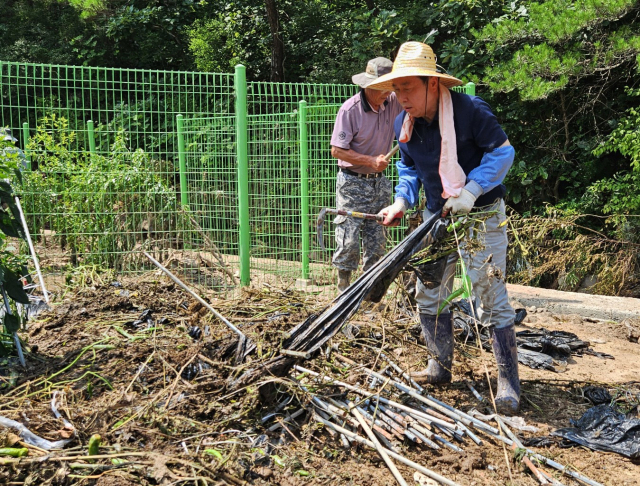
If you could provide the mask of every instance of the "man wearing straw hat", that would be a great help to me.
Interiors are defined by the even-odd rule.
[[[483,244],[472,252],[461,251],[473,288],[474,295],[481,301],[480,324],[493,329],[493,349],[498,368],[498,386],[494,401],[502,413],[513,413],[519,408],[520,390],[514,323],[514,312],[509,303],[505,282],[507,241],[504,198],[506,191],[503,181],[513,162],[515,152],[488,104],[480,98],[450,91],[450,87],[461,85],[461,81],[437,70],[435,54],[428,45],[417,42],[407,42],[401,46],[391,72],[370,84],[370,88],[394,91],[405,111],[395,119],[394,127],[400,146],[401,158],[398,162],[399,182],[395,189],[395,202],[381,211],[384,226],[395,226],[406,210],[416,205],[420,187],[424,188],[427,201],[425,219],[436,213],[462,215],[472,212],[485,212],[488,217],[474,236]],[[418,281],[416,295],[421,325],[430,357],[426,370],[414,374],[415,379],[430,383],[450,383],[454,344],[452,315],[448,307],[439,312],[442,303],[451,293],[458,253],[449,256],[440,285],[430,288]]]
[[[389,150],[394,139],[393,122],[397,115],[402,112],[402,108],[390,90],[383,91],[370,89],[369,84],[380,76],[391,72],[392,62],[388,59],[379,57],[369,61],[365,72],[354,75],[351,80],[361,88],[359,92],[344,103],[338,112],[331,140],[331,153],[338,161],[339,172],[337,176],[336,195],[338,209],[368,213],[377,213],[390,203],[392,192],[392,184],[383,174],[388,164],[385,155]],[[332,260],[333,265],[338,268],[338,290],[342,293],[349,285],[352,272],[357,269],[360,258],[360,236],[362,232],[363,260],[364,272],[373,265],[385,254],[386,230],[374,221],[337,216],[335,220],[336,227],[335,234],[337,247]]]

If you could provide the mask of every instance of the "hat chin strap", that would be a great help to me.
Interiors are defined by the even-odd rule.
[[[426,121],[431,122],[434,118],[437,110],[434,110],[431,117],[429,118],[428,114],[429,110],[429,84],[432,77],[429,77],[426,84],[425,108],[425,112],[423,116]],[[440,86],[438,81],[437,89],[441,88],[440,87]],[[436,108],[437,106],[437,101],[436,102]],[[438,100],[438,97],[435,99]]]

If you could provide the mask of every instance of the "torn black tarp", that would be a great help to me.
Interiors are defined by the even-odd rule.
[[[538,329],[529,329],[522,331],[516,333],[518,345],[519,347],[542,353],[550,356],[555,359],[561,360],[565,360],[573,354],[580,354],[587,349],[590,343],[580,340],[576,334],[563,331],[549,331],[543,328]]]
[[[608,405],[602,404],[588,409],[578,421],[571,420],[572,427],[555,430],[551,435],[561,437],[594,450],[614,452],[635,460],[640,458],[640,420],[636,418],[628,418],[623,414],[616,411]]]
[[[531,437],[522,439],[522,444],[527,447],[546,447],[558,444],[559,439],[554,438],[549,436],[541,436],[539,437]]]
[[[426,288],[431,289],[435,288],[440,285],[445,271],[448,258],[447,256],[436,259],[435,261],[419,264],[411,265],[411,267],[416,274],[417,278],[421,281]]]
[[[609,392],[606,388],[593,386],[586,386],[582,391],[585,397],[586,398],[591,401],[594,405],[607,404],[611,403],[612,398]]]
[[[556,372],[563,372],[566,368],[566,361],[559,361],[546,354],[519,347],[518,350],[518,362],[533,369],[545,369]]]
[[[571,355],[580,356],[587,354],[606,359],[614,359],[614,357],[608,354],[595,351],[589,347],[591,343],[581,340],[576,334],[563,331],[550,331],[543,328],[537,329],[529,329],[517,332],[516,335],[517,345],[519,350],[523,349],[549,356],[558,362],[565,362]]]
[[[474,303],[473,311],[468,299],[455,300],[451,305],[451,311],[453,312],[454,330],[456,339],[464,344],[477,344],[476,321],[478,324],[478,329],[481,335],[480,337],[483,348],[488,351],[492,352],[490,340],[490,333],[489,328],[484,328],[479,324],[480,320],[476,313],[477,305]]]
[[[562,372],[566,370],[567,361],[572,355],[579,356],[587,354],[606,359],[614,359],[614,357],[605,353],[597,352],[590,348],[590,342],[581,340],[576,334],[563,331],[552,331],[542,328],[529,328],[516,333],[516,342],[518,349],[518,362],[533,369],[545,369],[556,372]],[[477,335],[475,322],[479,321],[477,315],[472,311],[467,300],[460,300],[453,303],[452,308],[454,312],[454,327],[456,331],[456,339],[464,344],[477,343]],[[482,347],[492,353],[489,328],[478,326]],[[522,321],[526,315],[526,309],[516,309],[513,322]]]
[[[461,300],[455,302],[452,307],[454,311],[454,326],[456,339],[464,344],[477,344],[477,335],[474,320],[469,316],[473,313],[467,300]],[[560,373],[566,369],[566,362],[561,360],[557,360],[548,355],[538,351],[534,351],[520,346],[522,341],[517,338],[518,352],[518,362],[533,369],[545,369]],[[488,327],[478,326],[480,333],[480,337],[483,348],[489,352],[494,352],[490,340],[490,331]],[[522,318],[527,313],[523,308],[516,311],[515,319]]]
[[[522,308],[517,308],[516,307],[515,312],[514,324],[519,325],[523,322],[527,315],[527,313],[526,309]]]

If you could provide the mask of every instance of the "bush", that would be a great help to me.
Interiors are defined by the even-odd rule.
[[[185,215],[180,210],[175,190],[155,169],[153,160],[141,149],[131,151],[127,146],[125,131],[118,132],[108,157],[86,153],[73,153],[70,143],[75,139],[75,134],[66,130],[66,120],[52,116],[46,117],[29,144],[30,153],[40,170],[24,175],[23,190],[30,199],[30,212],[36,216],[36,229],[45,228],[53,231],[61,246],[71,249],[73,263],[94,264],[121,269],[125,254],[150,237],[173,240],[171,245],[179,245],[175,240],[180,231],[185,228]]]
[[[594,216],[581,214],[569,209],[562,210],[555,207],[547,207],[546,214],[525,218],[515,214],[511,216],[511,243],[509,248],[508,273],[510,282],[569,291],[574,291],[588,288],[588,292],[596,294],[637,296],[640,292],[640,260],[638,256],[638,244],[628,240],[611,238],[599,231],[590,228],[599,224],[593,222]]]

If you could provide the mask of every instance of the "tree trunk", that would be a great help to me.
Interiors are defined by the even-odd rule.
[[[271,69],[270,80],[273,82],[284,82],[284,45],[279,33],[279,21],[276,0],[265,0],[267,15],[272,38],[271,61]]]
[[[379,9],[375,6],[374,0],[365,0],[366,7],[367,7],[369,11],[372,11],[372,15],[376,18],[379,13]]]

